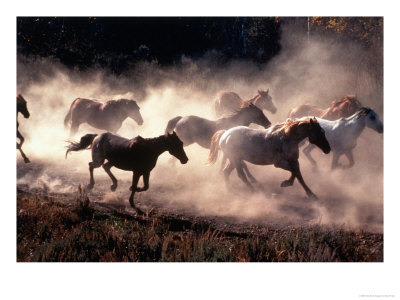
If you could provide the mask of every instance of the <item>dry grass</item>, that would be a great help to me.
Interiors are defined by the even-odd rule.
[[[86,195],[81,193],[74,205],[66,205],[61,202],[36,195],[17,193],[17,261],[74,262],[127,262],[132,261],[175,262],[321,262],[345,261],[350,262],[383,261],[383,234],[348,231],[340,228],[326,228],[319,226],[270,230],[264,235],[236,235],[213,230],[210,226],[194,227],[171,230],[171,222],[161,216],[154,216],[142,219],[116,214],[107,213],[94,209]]]

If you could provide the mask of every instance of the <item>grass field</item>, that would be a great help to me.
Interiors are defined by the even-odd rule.
[[[17,262],[24,262],[231,262],[383,262],[383,235],[358,231],[348,231],[343,228],[314,225],[313,226],[267,230],[264,234],[226,232],[215,229],[205,221],[201,223],[191,223],[156,214],[143,217],[137,217],[115,212],[105,212],[94,207],[87,196],[81,193],[71,205],[55,199],[19,191],[17,195]]]

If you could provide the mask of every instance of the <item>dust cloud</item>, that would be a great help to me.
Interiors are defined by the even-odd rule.
[[[383,121],[383,82],[370,62],[370,56],[366,51],[350,43],[345,44],[315,36],[310,41],[284,27],[281,53],[263,67],[248,62],[233,61],[227,65],[219,66],[214,60],[212,53],[207,53],[202,59],[194,60],[182,57],[180,66],[160,67],[153,63],[140,63],[125,76],[118,76],[97,70],[78,71],[68,69],[56,62],[46,59],[31,61],[25,58],[18,59],[18,90],[27,100],[31,116],[28,120],[19,115],[20,130],[25,138],[23,149],[32,162],[28,168],[22,161],[18,153],[17,167],[26,171],[20,171],[16,182],[32,187],[45,185],[54,192],[73,192],[79,184],[86,184],[89,178],[88,163],[91,159],[90,151],[74,152],[65,160],[66,142],[69,138],[69,130],[64,128],[63,120],[73,100],[78,97],[102,100],[125,98],[137,100],[145,123],[140,127],[132,119],[127,119],[118,133],[128,139],[140,135],[147,138],[163,134],[168,121],[175,116],[195,115],[214,120],[213,102],[217,93],[224,90],[236,91],[245,101],[254,96],[258,89],[268,89],[278,110],[276,114],[263,111],[273,124],[285,121],[290,109],[305,102],[325,108],[334,100],[348,94],[356,94],[361,103],[374,109]],[[366,128],[360,137],[354,153],[356,164],[352,169],[330,171],[331,154],[325,155],[318,149],[311,153],[319,165],[315,170],[300,151],[300,166],[305,180],[320,200],[309,200],[297,180],[292,187],[280,188],[280,182],[290,177],[289,172],[269,166],[248,166],[259,182],[258,191],[250,195],[234,171],[231,175],[231,187],[226,189],[220,170],[220,160],[213,166],[205,165],[209,151],[195,144],[184,148],[190,160],[185,166],[171,160],[167,152],[161,155],[150,177],[150,189],[146,192],[136,194],[135,201],[145,206],[156,206],[166,211],[189,213],[196,216],[216,216],[229,218],[236,222],[288,225],[318,224],[341,225],[377,231],[383,230],[383,136]],[[129,206],[128,200],[131,173],[112,168],[120,186],[114,194],[109,191],[110,180],[101,167],[94,173],[96,184],[89,196],[98,197],[98,201],[119,203]],[[86,133],[102,132],[83,123],[73,140],[77,140]],[[342,156],[342,162],[347,162]]]

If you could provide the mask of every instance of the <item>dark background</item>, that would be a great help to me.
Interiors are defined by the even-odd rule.
[[[138,61],[154,61],[163,66],[179,63],[183,56],[195,59],[207,55],[215,59],[218,63],[223,64],[232,59],[238,59],[251,60],[261,64],[266,62],[280,51],[280,44],[281,24],[276,18],[268,17],[261,18],[231,17],[99,17],[17,17],[17,49],[18,55],[34,57],[53,57],[67,66],[82,69],[97,67],[108,69],[117,74],[121,74]]]

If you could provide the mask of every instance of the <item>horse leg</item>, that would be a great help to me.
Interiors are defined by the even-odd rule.
[[[109,176],[111,179],[113,184],[110,187],[111,191],[115,191],[118,185],[117,180],[113,174],[112,174],[110,170],[113,165],[109,162],[106,163],[102,165],[102,166],[105,171]]]
[[[234,167],[230,160],[228,160],[228,164],[227,165],[224,169],[223,171],[224,173],[225,184],[228,189],[229,183],[229,177],[234,168]]]
[[[245,172],[247,176],[252,183],[256,183],[258,182],[250,172],[246,164],[242,161],[242,165],[243,169]]]
[[[295,161],[290,162],[291,168],[292,176],[294,175],[307,193],[308,197],[318,199],[318,198],[305,183],[300,171],[299,163],[297,160]]]
[[[17,148],[20,152],[22,157],[23,157],[25,163],[30,163],[30,161],[26,156],[22,149],[22,145],[24,142],[24,138],[20,133],[17,129],[17,138],[21,139],[19,144],[17,142]]]
[[[140,192],[148,190],[149,186],[149,180],[150,172],[148,172],[143,174],[143,178],[144,186],[142,188],[138,187],[136,188],[136,192]]]
[[[294,182],[295,176],[293,172],[291,172],[291,177],[287,180],[282,181],[281,185],[279,186],[284,187],[292,186]]]
[[[339,168],[339,164],[338,161],[340,156],[337,152],[333,152],[333,157],[331,167],[332,170],[337,168],[338,166]]]
[[[235,167],[237,172],[238,177],[249,187],[251,191],[254,191],[254,187],[251,185],[246,176],[243,170],[243,161],[236,161],[234,164]]]
[[[316,166],[316,161],[312,158],[311,153],[311,152],[315,147],[316,146],[310,143],[303,149],[303,152],[309,160],[314,167]]]
[[[344,168],[350,168],[355,164],[352,151],[353,150],[349,150],[349,151],[345,153],[345,154],[349,161],[349,164]]]
[[[282,181],[281,185],[279,186],[284,187],[292,186],[294,182],[295,176],[295,175],[292,171],[291,165],[290,162],[284,159],[281,159],[274,163],[274,165],[276,168],[280,168],[291,172],[291,177],[287,180]]]
[[[93,187],[95,183],[93,175],[93,172],[94,168],[97,168],[103,165],[105,159],[98,150],[95,149],[97,148],[93,148],[92,151],[92,162],[89,162],[90,181],[90,182],[87,187],[87,189],[91,190]]]
[[[227,159],[225,154],[223,154],[222,159],[220,170],[220,172],[223,172],[225,168],[226,162]]]
[[[132,208],[136,209],[133,201],[136,190],[137,192],[137,187],[139,179],[141,175],[139,174],[135,174],[135,172],[133,172],[132,183],[131,190],[131,194],[129,198],[129,202],[132,207]]]

